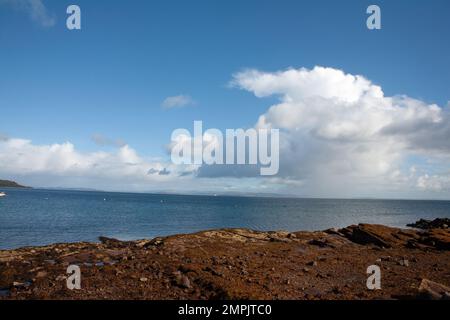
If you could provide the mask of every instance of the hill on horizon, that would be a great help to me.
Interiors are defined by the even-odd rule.
[[[21,185],[14,181],[6,180],[0,180],[0,187],[17,188],[31,188],[26,186]]]

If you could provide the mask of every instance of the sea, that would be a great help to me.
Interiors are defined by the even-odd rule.
[[[4,197],[0,197],[0,249],[10,249],[27,246],[38,246],[56,243],[87,241],[98,241],[99,235],[124,240],[132,240],[221,228],[247,228],[264,231],[277,230],[297,231],[304,230],[322,230],[334,227],[338,228],[360,223],[380,224],[397,227],[403,227],[422,218],[431,219],[442,217],[450,217],[450,201],[355,199],[328,199],[216,196],[154,194],[61,190],[24,189],[9,188],[1,190],[8,194]]]

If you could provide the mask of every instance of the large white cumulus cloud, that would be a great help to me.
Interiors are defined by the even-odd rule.
[[[39,186],[69,186],[96,187],[109,190],[149,190],[164,186],[164,182],[169,184],[173,181],[188,177],[190,172],[195,169],[188,166],[176,166],[168,162],[164,162],[151,159],[145,159],[138,155],[136,151],[128,145],[124,145],[112,152],[99,151],[95,152],[79,152],[73,144],[68,142],[59,144],[43,145],[36,145],[29,140],[13,138],[6,138],[0,141],[0,175],[4,177],[25,177],[27,181],[34,181]]]
[[[249,91],[260,98],[276,95],[281,101],[259,117],[256,127],[278,128],[282,130],[280,157],[281,164],[280,177],[302,181],[304,190],[307,194],[324,195],[378,194],[394,189],[402,191],[411,188],[448,190],[450,186],[444,183],[449,172],[444,169],[450,158],[450,119],[448,111],[438,106],[404,96],[385,97],[381,87],[362,76],[355,76],[332,68],[316,67],[311,70],[305,69],[292,69],[276,72],[263,72],[256,70],[248,70],[235,74],[232,83],[236,87]],[[437,162],[436,168],[442,168],[441,172],[430,174],[417,167],[412,175],[409,164],[411,157],[425,157],[426,161],[432,160]],[[425,183],[426,176],[430,180],[430,176],[440,181],[438,189],[435,183]]]
[[[0,178],[10,178],[36,186],[90,187],[108,190],[139,191],[164,191],[190,193],[201,192],[264,192],[306,196],[331,197],[361,197],[450,198],[450,106],[443,107],[406,96],[386,96],[381,87],[363,76],[349,74],[333,68],[316,67],[312,69],[291,69],[275,72],[264,72],[256,70],[245,70],[234,75],[232,82],[233,86],[250,92],[259,98],[275,96],[279,99],[277,103],[261,111],[259,117],[255,116],[255,128],[280,128],[280,171],[275,177],[260,177],[257,168],[245,166],[201,166],[175,165],[168,160],[144,157],[123,141],[96,135],[92,138],[97,145],[113,147],[113,151],[81,152],[70,142],[47,145],[37,145],[28,140],[13,138],[0,134]],[[213,143],[215,139],[205,134],[205,143]],[[185,143],[192,143],[190,137],[183,137]]]

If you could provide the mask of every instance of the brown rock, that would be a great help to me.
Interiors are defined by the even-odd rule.
[[[383,248],[402,247],[420,247],[419,243],[425,243],[428,245],[435,246],[430,242],[438,240],[440,247],[445,247],[449,242],[450,234],[448,230],[437,230],[433,235],[429,234],[424,234],[416,230],[405,230],[379,225],[360,224],[356,226],[354,225],[340,230],[342,234],[350,240],[359,244],[367,245],[368,244],[373,244]]]
[[[379,225],[375,225],[359,224],[361,225],[349,227],[351,233],[347,233],[350,240],[363,245],[369,244],[373,244],[382,247],[388,248],[392,246],[392,242],[396,242],[392,235],[393,230],[391,228]]]
[[[181,287],[187,288],[191,288],[191,283],[189,279],[186,275],[182,275],[178,283]]]
[[[450,288],[439,283],[431,281],[427,279],[423,279],[419,287],[419,293],[422,297],[433,300],[450,300]]]
[[[36,276],[36,278],[43,278],[47,276],[47,272],[43,271],[39,271]]]
[[[317,262],[315,261],[311,261],[306,264],[309,266],[317,266]]]
[[[105,245],[109,247],[122,247],[126,245],[126,242],[121,241],[117,239],[100,236],[99,239],[100,242]]]
[[[335,248],[334,247],[334,246],[325,239],[313,239],[308,242],[308,244],[318,246],[322,248],[327,247]]]
[[[450,233],[449,229],[433,229],[424,233],[424,237],[422,238],[422,242],[433,246],[437,249],[442,250],[450,250]]]

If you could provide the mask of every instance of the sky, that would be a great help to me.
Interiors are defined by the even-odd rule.
[[[450,61],[448,54],[450,47],[450,4],[447,0],[383,1],[348,0],[344,1],[254,0],[124,1],[0,0],[0,177],[36,187],[92,188],[112,191],[241,194],[275,194],[300,197],[450,199]],[[170,159],[171,133],[178,128],[193,130],[194,120],[202,120],[205,128],[280,128],[280,170],[276,176],[266,177],[229,167],[176,165]],[[66,29],[67,7],[72,4],[81,7],[81,30]],[[381,8],[381,30],[368,30],[366,8],[375,3]]]

